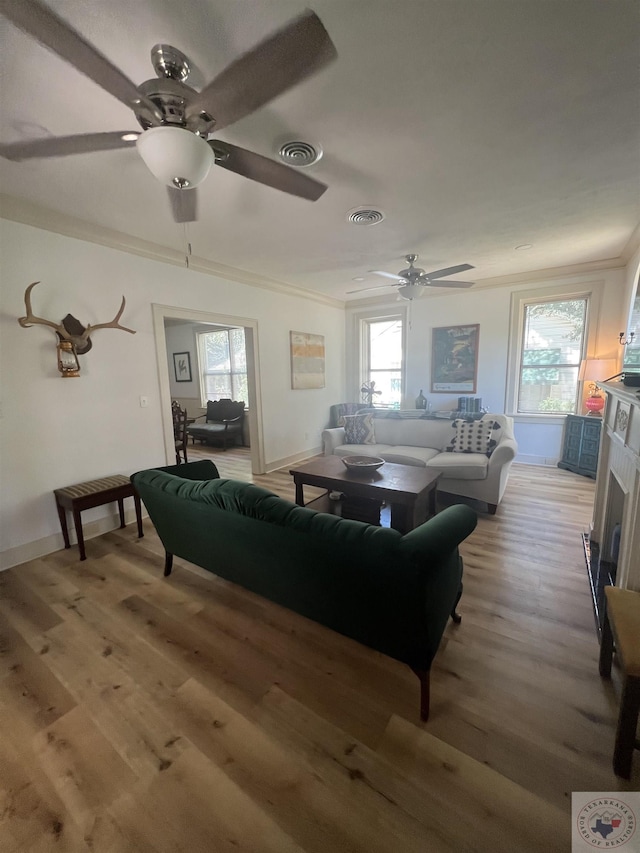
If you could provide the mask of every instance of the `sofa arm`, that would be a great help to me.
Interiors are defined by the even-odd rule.
[[[322,440],[325,456],[333,455],[335,448],[345,443],[345,432],[344,427],[339,427],[322,430]]]
[[[518,446],[515,440],[510,438],[506,438],[499,442],[495,449],[489,458],[489,468],[501,467],[514,459],[517,453]]]
[[[452,551],[473,532],[477,524],[477,513],[468,506],[463,504],[458,504],[446,508],[402,537],[401,549],[407,552],[422,563],[427,555],[431,558],[437,559]]]

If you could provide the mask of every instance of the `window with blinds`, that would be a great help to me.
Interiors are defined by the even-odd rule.
[[[585,337],[588,309],[588,297],[575,299],[561,299],[553,301],[531,303],[524,305],[524,323],[520,361],[517,406],[517,413],[535,414],[540,413],[553,414],[576,413],[578,406],[578,375],[580,363],[585,351]]]

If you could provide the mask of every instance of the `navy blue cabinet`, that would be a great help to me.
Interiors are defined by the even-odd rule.
[[[562,453],[562,457],[557,467],[596,479],[602,422],[602,417],[593,416],[567,415],[564,430]]]

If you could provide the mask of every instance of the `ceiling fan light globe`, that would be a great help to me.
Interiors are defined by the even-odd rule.
[[[182,128],[167,126],[161,126],[146,130],[138,138],[136,145],[141,158],[154,176],[165,185],[175,188],[190,189],[195,187],[205,180],[214,161],[214,154],[205,139]]]
[[[416,284],[407,284],[399,287],[398,292],[399,296],[404,299],[410,301],[423,295],[424,291],[424,287]]]

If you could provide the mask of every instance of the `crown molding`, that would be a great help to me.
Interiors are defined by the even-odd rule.
[[[607,270],[625,269],[626,263],[620,256],[616,258],[599,260],[558,267],[546,268],[528,271],[516,274],[481,279],[475,283],[481,288],[488,288],[505,287],[523,283],[544,281],[584,275]]]
[[[135,255],[175,266],[185,267],[185,256],[182,252],[111,229],[82,220],[10,195],[0,194],[0,218],[2,218]],[[344,301],[273,279],[257,275],[248,271],[218,263],[196,256],[191,256],[188,261],[190,270],[259,288],[343,309],[345,305]]]
[[[640,221],[630,236],[629,240],[621,253],[621,257],[627,264],[640,248]]]

